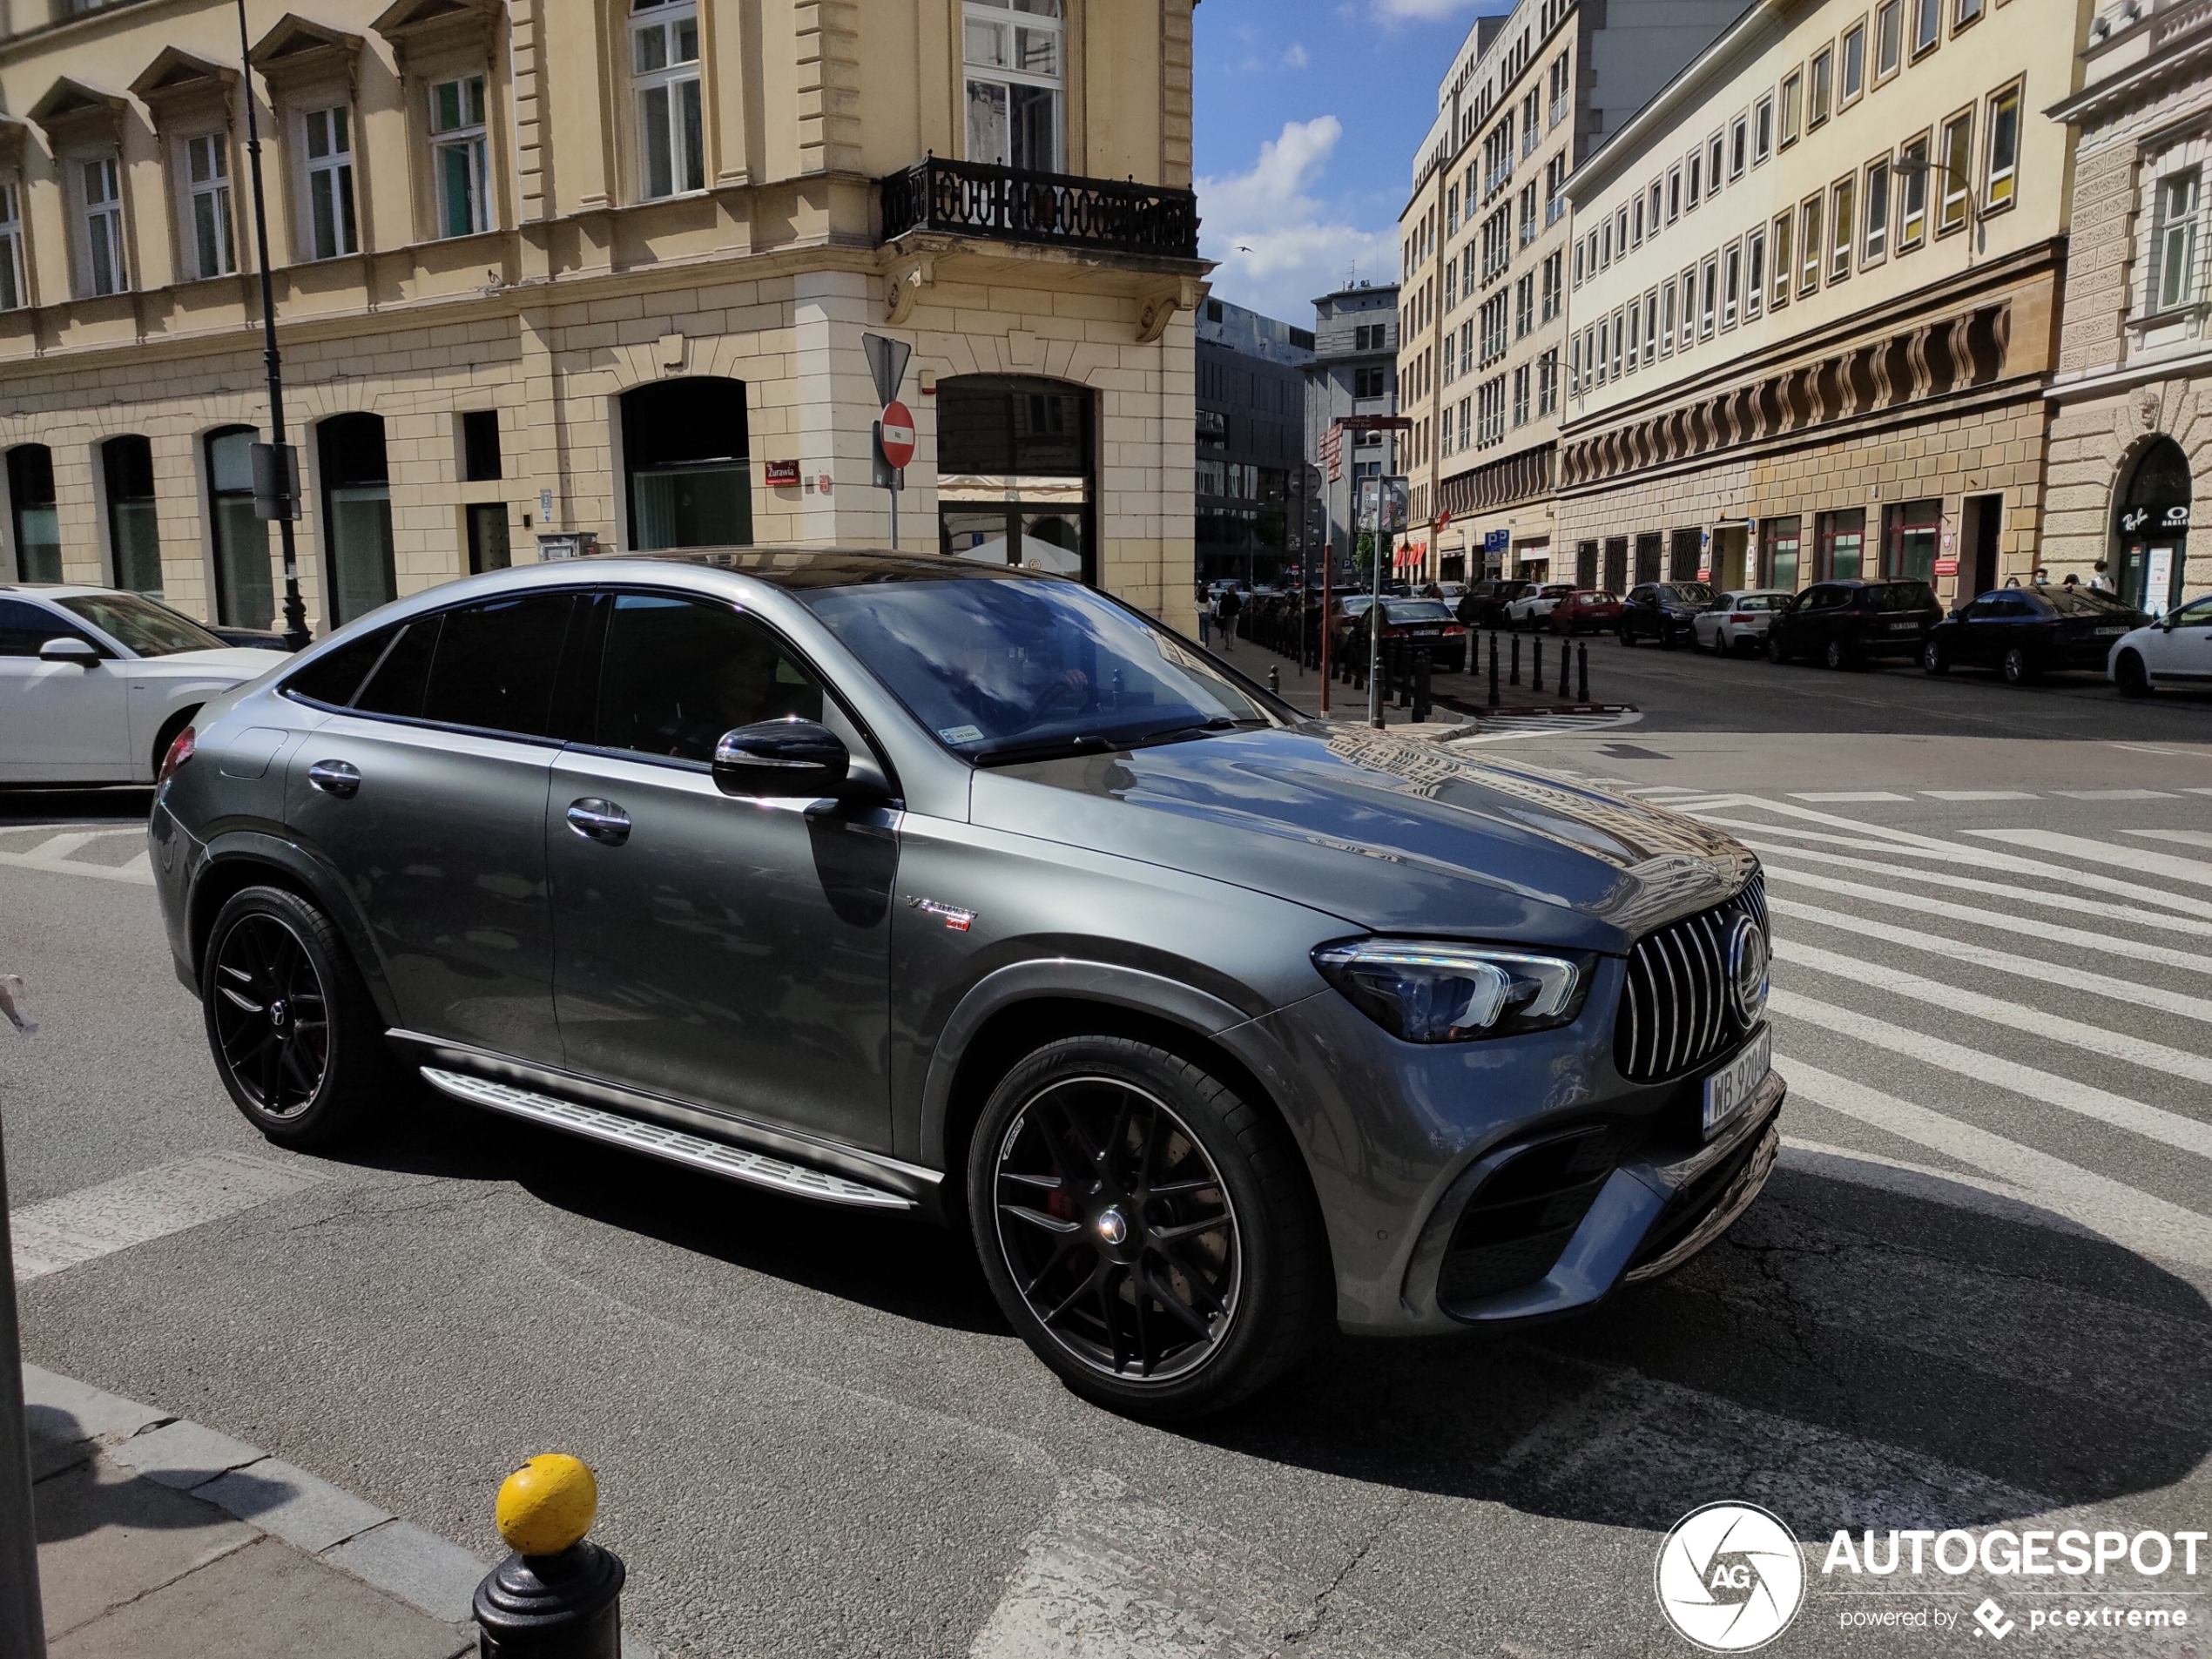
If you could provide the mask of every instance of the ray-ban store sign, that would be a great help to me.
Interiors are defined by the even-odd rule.
[[[2123,507],[2119,516],[2118,524],[2121,534],[2132,535],[2165,531],[2176,532],[2187,530],[2189,523],[2190,507],[2187,504],[2161,506],[2153,505]]]

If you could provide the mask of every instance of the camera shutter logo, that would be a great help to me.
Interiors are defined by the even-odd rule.
[[[1661,1609],[1679,1635],[1708,1652],[1748,1652],[1769,1643],[1790,1626],[1804,1597],[1804,1569],[1796,1539],[1779,1518],[1757,1506],[1723,1501],[1702,1507],[1679,1521],[1661,1546],[1654,1577]]]

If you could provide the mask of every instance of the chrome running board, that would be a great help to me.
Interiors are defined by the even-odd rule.
[[[467,1103],[742,1183],[818,1202],[894,1211],[914,1211],[914,1199],[808,1166],[511,1084],[423,1065],[420,1074],[435,1089]]]

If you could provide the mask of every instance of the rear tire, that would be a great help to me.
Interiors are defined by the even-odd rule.
[[[2035,664],[2024,648],[2015,646],[2007,649],[2001,661],[2000,671],[2006,683],[2014,686],[2027,685],[2038,677]]]
[[[1635,643],[1634,636],[1625,624],[1617,630],[1618,643],[1624,648],[1632,647]]]
[[[200,974],[204,1022],[219,1075],[239,1110],[271,1142],[294,1148],[328,1146],[356,1135],[398,1092],[401,1072],[384,1041],[384,1024],[332,922],[320,909],[287,890],[257,885],[237,893],[222,907],[209,934]]]
[[[1770,633],[1766,644],[1766,651],[1770,662],[1777,664],[1786,664],[1791,660],[1791,654],[1777,637]]]
[[[1843,640],[1832,637],[1826,644],[1823,652],[1823,660],[1825,666],[1831,671],[1847,671],[1854,665],[1854,658]]]
[[[2143,661],[2136,652],[2131,651],[2121,653],[2114,666],[2114,681],[2121,695],[2133,699],[2150,697],[2153,689]]]
[[[1219,1410],[1253,1393],[1297,1362],[1331,1325],[1334,1292],[1322,1222],[1298,1150],[1277,1119],[1190,1061],[1130,1037],[1073,1036],[1046,1044],[1017,1063],[991,1092],[971,1139],[967,1170],[969,1213],[983,1272],[1007,1318],[1071,1390],[1110,1410],[1143,1418],[1177,1420]]]

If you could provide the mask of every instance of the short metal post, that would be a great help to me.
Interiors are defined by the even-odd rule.
[[[1412,701],[1412,684],[1414,659],[1417,653],[1410,642],[1401,641],[1399,645],[1397,666],[1397,689],[1399,707],[1410,707]]]
[[[1499,662],[1494,632],[1491,637],[1492,645],[1488,664],[1488,692],[1487,705],[1494,709],[1500,705]]]
[[[1578,701],[1588,703],[1590,698],[1588,675],[1588,659],[1587,641],[1578,645]]]
[[[1417,652],[1414,663],[1413,717],[1414,723],[1426,723],[1432,716],[1431,687],[1432,665],[1428,653],[1425,651]]]
[[[1521,685],[1521,641],[1519,634],[1516,631],[1512,636],[1510,651],[1510,669],[1509,684],[1516,687]]]
[[[479,1628],[479,1659],[621,1659],[619,1599],[627,1572],[619,1558],[583,1537],[596,1515],[597,1485],[590,1469],[574,1457],[536,1456],[502,1485],[496,1513],[499,1531],[513,1550],[476,1588],[472,1611]]]
[[[1542,643],[1541,636],[1538,635],[1532,638],[1533,663],[1532,689],[1539,692],[1544,690],[1544,672]]]

